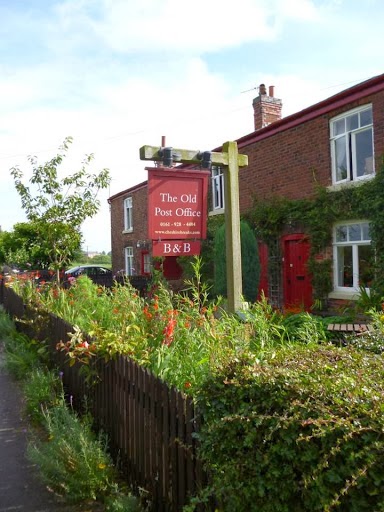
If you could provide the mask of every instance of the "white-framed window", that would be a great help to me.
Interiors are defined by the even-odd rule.
[[[334,285],[336,291],[358,291],[360,286],[369,289],[374,276],[373,273],[373,265],[374,257],[369,228],[369,222],[365,221],[355,221],[336,225],[334,228],[333,241],[334,269]]]
[[[149,253],[150,252],[142,252],[142,273],[145,274],[150,274],[151,272],[151,257]]]
[[[218,210],[224,209],[224,178],[223,169],[219,167],[212,167],[211,175],[212,193],[212,205],[213,211]]]
[[[134,264],[133,253],[133,247],[129,246],[130,247],[125,247],[124,252],[125,250],[125,274],[129,276],[134,275],[134,269],[135,271],[133,264]]]
[[[132,201],[132,197],[129,197],[124,200],[124,231],[133,231],[133,214]]]
[[[356,181],[369,178],[374,175],[373,123],[372,110],[371,104],[352,110],[334,118],[330,122],[330,131],[332,166],[332,180],[334,184]]]

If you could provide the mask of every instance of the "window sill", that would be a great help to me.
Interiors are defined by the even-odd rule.
[[[359,292],[355,290],[352,290],[348,291],[334,291],[328,294],[328,298],[332,299],[349,300],[357,300],[360,296]]]
[[[327,188],[328,191],[338,191],[344,188],[347,188],[359,186],[369,181],[375,177],[375,173],[372,173],[363,178],[353,181],[349,181],[330,185]]]
[[[125,234],[131,233],[133,232],[133,228],[129,228],[131,229],[123,230],[122,233]]]
[[[217,209],[209,211],[208,215],[211,216],[222,214],[226,213],[225,212],[225,209],[223,208],[219,209]]]

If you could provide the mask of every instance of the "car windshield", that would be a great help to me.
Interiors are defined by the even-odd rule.
[[[112,273],[111,269],[105,268],[106,267],[92,266],[78,266],[69,269],[64,273],[69,274],[76,274],[83,273],[89,275],[104,275]]]
[[[78,267],[74,267],[69,269],[65,271],[66,275],[68,272],[68,274],[73,273],[79,270],[81,268],[77,266]]]

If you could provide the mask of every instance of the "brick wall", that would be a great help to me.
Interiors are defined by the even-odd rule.
[[[142,274],[142,252],[144,248],[150,248],[148,246],[137,248],[137,241],[149,243],[147,233],[147,202],[148,196],[146,182],[123,192],[115,196],[110,199],[111,213],[111,227],[112,263],[112,269],[114,273],[125,268],[124,253],[125,247],[132,246],[134,257],[134,266],[137,274]],[[124,233],[124,200],[132,196],[133,231],[129,233]]]

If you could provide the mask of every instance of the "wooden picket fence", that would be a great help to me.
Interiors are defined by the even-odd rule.
[[[206,483],[206,475],[197,456],[197,440],[195,434],[199,432],[200,420],[192,400],[178,390],[171,388],[165,383],[127,357],[121,356],[109,362],[98,361],[95,369],[99,378],[96,384],[90,384],[78,364],[71,367],[66,363],[64,353],[56,350],[56,344],[60,341],[66,342],[74,327],[52,314],[47,314],[43,322],[35,321],[31,324],[28,320],[33,319],[36,313],[25,306],[21,298],[11,289],[2,285],[0,295],[5,309],[17,322],[19,328],[24,328],[29,335],[49,341],[52,358],[62,375],[65,391],[74,408],[81,411],[86,403],[99,429],[103,430],[108,436],[111,453],[119,465],[123,476],[132,487],[146,495],[153,511],[160,512],[179,512],[192,496]],[[30,333],[31,326],[35,331]]]

